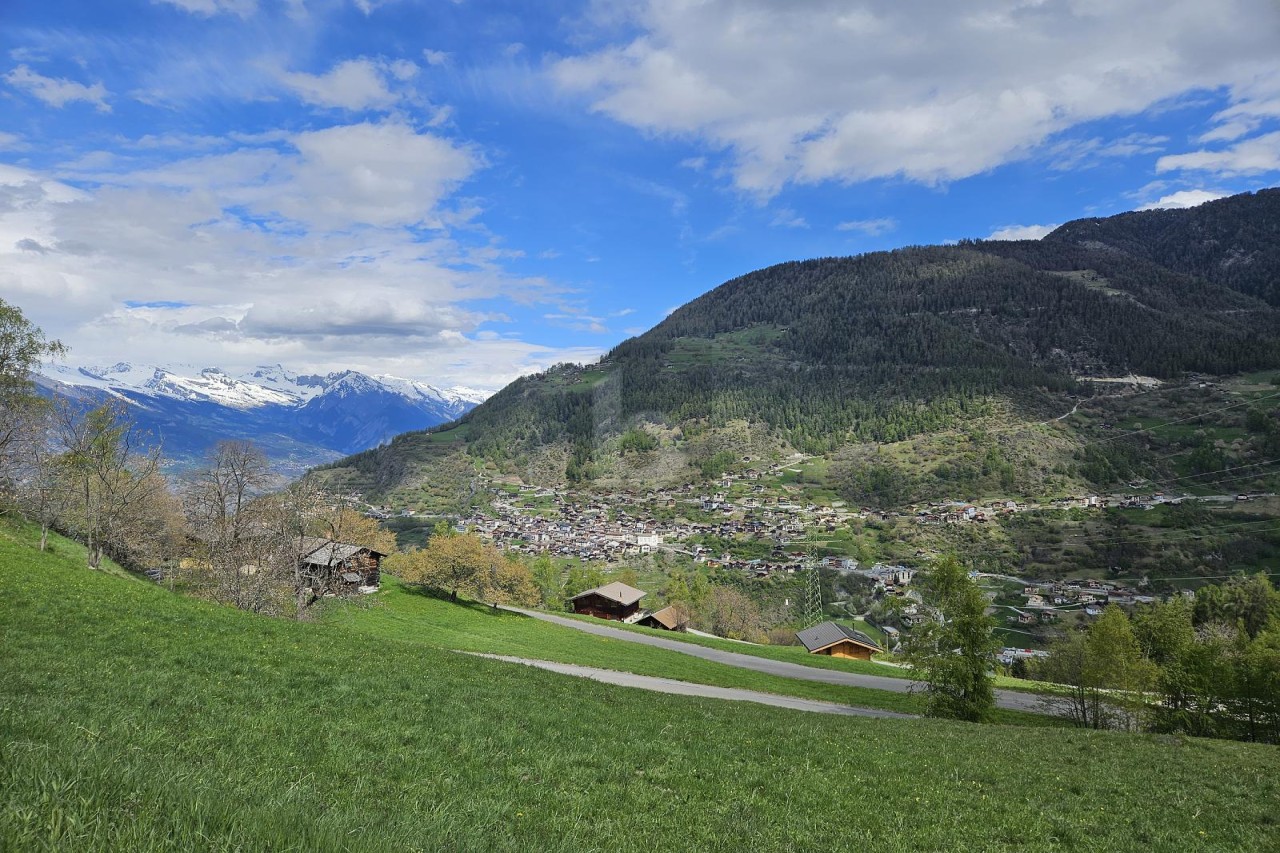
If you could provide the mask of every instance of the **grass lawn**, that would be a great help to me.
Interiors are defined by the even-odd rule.
[[[328,625],[368,635],[441,649],[492,653],[576,664],[698,683],[753,690],[910,713],[923,713],[922,697],[873,689],[799,681],[729,666],[684,655],[677,652],[584,633],[473,603],[454,604],[412,591],[388,579],[380,593],[348,606],[332,609],[325,619]],[[1054,722],[1038,715],[1008,711],[998,711],[1000,722],[1030,725],[1046,725]],[[876,674],[898,674],[892,668],[869,664]],[[740,644],[713,640],[736,652]],[[703,639],[684,635],[680,638],[695,641]]]
[[[1280,830],[1280,749],[1239,743],[914,720],[867,720],[645,693],[454,654],[413,639],[399,640],[338,624],[303,624],[251,616],[82,568],[69,554],[38,555],[24,533],[0,542],[0,850],[614,850],[632,844],[702,850],[1270,850]]]

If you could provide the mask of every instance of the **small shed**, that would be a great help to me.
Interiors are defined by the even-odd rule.
[[[684,631],[687,624],[687,618],[683,611],[673,606],[669,606],[660,610],[645,615],[636,623],[642,626],[672,631]]]
[[[321,589],[335,581],[354,587],[377,588],[380,582],[380,563],[385,554],[363,546],[318,538],[309,538],[303,541],[303,552],[300,562],[305,574],[310,575],[312,588]]]
[[[811,654],[823,654],[829,656],[870,660],[873,653],[885,651],[867,635],[845,625],[829,621],[798,632],[796,636]]]
[[[640,613],[639,602],[647,593],[620,582],[614,582],[606,585],[581,592],[570,599],[575,613],[589,615],[598,618],[619,621],[635,621]]]

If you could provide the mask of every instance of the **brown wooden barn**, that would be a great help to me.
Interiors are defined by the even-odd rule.
[[[673,631],[684,631],[687,626],[687,616],[682,610],[673,606],[669,606],[655,612],[649,613],[640,618],[636,624],[647,627]]]
[[[873,653],[885,651],[869,637],[861,632],[844,625],[828,621],[799,632],[796,636],[811,654],[821,654],[838,657],[870,660]]]
[[[570,599],[575,612],[613,621],[635,621],[640,612],[639,602],[647,593],[620,582],[614,582],[609,584],[582,592]]]
[[[380,583],[380,561],[386,555],[363,546],[317,538],[309,538],[303,541],[303,553],[300,562],[306,575],[312,579],[311,587],[319,592],[333,591],[335,587],[377,588]]]

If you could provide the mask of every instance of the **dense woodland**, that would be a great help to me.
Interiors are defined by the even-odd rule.
[[[889,442],[951,426],[987,412],[995,399],[1028,413],[1049,413],[1058,395],[1087,393],[1074,377],[1133,373],[1168,379],[1190,374],[1231,374],[1280,366],[1280,317],[1274,284],[1279,266],[1280,191],[1265,191],[1179,211],[1153,211],[1067,224],[1042,241],[967,242],[951,247],[914,247],[850,258],[828,258],[777,265],[730,281],[681,308],[644,335],[625,341],[588,369],[567,365],[516,381],[436,437],[412,436],[337,464],[376,474],[384,487],[404,468],[395,457],[415,452],[415,443],[464,434],[470,456],[507,466],[553,444],[567,447],[564,475],[571,482],[592,479],[596,457],[609,440],[644,422],[679,427],[686,436],[739,419],[766,425],[783,441],[801,452],[824,454],[857,442]]]

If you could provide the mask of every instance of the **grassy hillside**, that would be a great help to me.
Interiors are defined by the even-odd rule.
[[[1280,782],[1280,750],[1245,744],[946,723],[837,718],[641,693],[454,654],[413,639],[398,640],[333,624],[301,624],[265,619],[174,596],[162,589],[84,570],[68,554],[38,555],[26,530],[0,539],[0,849],[149,850],[615,849],[626,840],[699,849],[1268,849],[1274,842]]]

